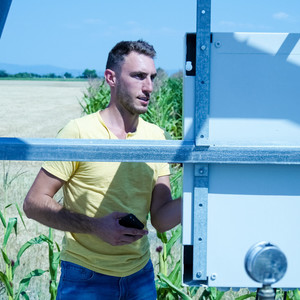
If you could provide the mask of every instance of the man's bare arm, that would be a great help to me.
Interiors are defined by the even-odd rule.
[[[23,209],[27,217],[35,220],[47,226],[64,231],[79,233],[92,234],[113,245],[122,245],[131,243],[137,240],[147,233],[148,231],[122,227],[117,221],[127,213],[123,213],[115,212],[103,218],[92,218],[66,209],[58,203],[53,198],[56,193],[63,185],[64,181],[52,175],[42,168],[36,178],[24,201]]]
[[[177,225],[181,222],[182,207],[182,202],[180,198],[173,200],[171,194],[171,190],[170,185],[169,176],[163,176],[158,178],[152,194],[151,211],[151,221],[152,225],[156,228],[156,230],[160,232],[164,232],[171,229]]]

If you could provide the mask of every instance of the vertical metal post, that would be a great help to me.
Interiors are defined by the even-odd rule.
[[[209,113],[210,91],[210,66],[211,20],[211,0],[197,0],[197,22],[196,45],[196,67],[195,90],[195,100],[194,123],[195,125],[194,138],[196,146],[204,145],[208,145],[209,133]],[[208,195],[208,164],[194,164],[194,195],[193,204],[194,213],[193,236],[193,280],[207,281],[207,217]]]
[[[195,141],[197,146],[207,144],[209,123],[208,117],[209,111],[210,89],[210,58],[211,20],[211,0],[197,0],[197,22],[196,45],[196,69],[195,92]]]
[[[1,0],[0,3],[0,39],[2,34],[2,33],[6,20],[11,4],[12,0]]]
[[[193,208],[194,212],[193,243],[193,280],[207,281],[207,227],[208,199],[208,164],[195,164],[194,167],[194,202]]]

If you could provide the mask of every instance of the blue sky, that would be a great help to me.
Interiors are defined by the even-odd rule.
[[[28,65],[52,65],[72,69],[83,69],[87,68],[99,70],[104,69],[108,51],[120,40],[133,40],[141,38],[153,44],[158,52],[156,66],[168,70],[182,69],[183,63],[183,40],[185,32],[196,32],[196,0],[153,0],[149,1],[135,0],[116,0],[112,1],[90,0],[81,1],[77,0],[13,0],[0,43],[0,63],[4,63]],[[300,0],[212,0],[212,32],[234,32],[238,31],[259,32],[300,32]]]

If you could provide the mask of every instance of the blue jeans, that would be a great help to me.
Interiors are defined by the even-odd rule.
[[[86,300],[84,299],[93,300],[153,300],[157,298],[156,289],[155,287],[153,265],[150,259],[145,267],[139,271],[129,276],[123,277],[117,277],[105,275],[95,272],[73,263],[64,261],[61,262],[61,276],[58,288],[57,300]]]

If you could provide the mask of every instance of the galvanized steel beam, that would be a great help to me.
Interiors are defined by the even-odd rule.
[[[168,140],[164,141],[142,140],[104,140],[66,139],[0,138],[0,160],[41,161],[111,161],[142,162],[196,163],[208,164],[210,163],[237,164],[300,164],[300,144],[281,146],[255,146],[246,146],[215,144],[197,147],[192,141],[174,141]]]

